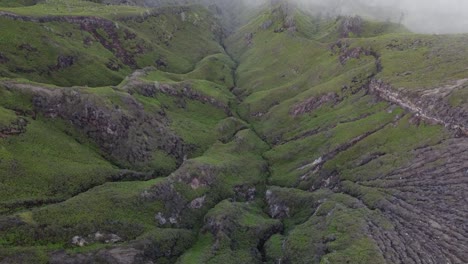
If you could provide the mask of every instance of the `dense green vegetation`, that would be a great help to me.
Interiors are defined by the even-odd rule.
[[[467,36],[430,36],[410,33],[400,25],[384,22],[366,21],[358,17],[324,18],[281,4],[246,10],[244,5],[228,5],[229,11],[199,6],[177,6],[148,9],[136,6],[105,5],[98,1],[16,1],[0,0],[0,10],[20,17],[0,14],[0,237],[0,263],[64,263],[76,259],[89,263],[116,263],[125,258],[131,263],[382,263],[394,261],[394,251],[407,252],[400,244],[406,244],[410,255],[418,247],[433,261],[430,250],[438,250],[452,262],[463,257],[464,244],[449,240],[445,244],[461,244],[455,257],[445,251],[444,245],[427,242],[439,229],[451,234],[451,221],[430,212],[426,205],[436,208],[458,208],[466,157],[463,116],[466,112]],[[428,243],[426,248],[408,238],[413,236]],[[426,100],[442,108],[436,115]],[[453,221],[461,220],[457,212],[450,211]],[[243,16],[232,17],[237,9]]]

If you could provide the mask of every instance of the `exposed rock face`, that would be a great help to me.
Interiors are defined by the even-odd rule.
[[[468,82],[468,79],[463,79],[455,82],[454,84],[430,90],[425,90],[413,92],[408,92],[403,89],[397,90],[390,85],[380,80],[372,80],[369,87],[369,91],[383,99],[396,104],[416,114],[422,118],[430,122],[443,125],[453,130],[459,135],[468,136],[468,110],[466,106],[462,106],[454,107],[450,106],[445,98],[454,90],[461,88],[464,84]]]
[[[186,98],[191,100],[195,100],[204,103],[209,104],[217,108],[224,110],[227,115],[231,115],[232,114],[229,106],[224,103],[219,101],[214,98],[201,93],[193,88],[191,83],[187,82],[171,84],[166,83],[152,82],[148,82],[144,81],[138,78],[146,74],[146,70],[136,70],[133,74],[129,76],[126,83],[123,87],[123,89],[127,90],[130,94],[137,93],[147,97],[155,97],[159,94],[163,94],[173,96],[181,99]]]
[[[78,236],[74,236],[71,241],[72,244],[76,246],[82,247],[88,244],[88,242],[82,237]]]
[[[164,211],[155,213],[155,221],[160,227],[172,226],[185,228],[189,225],[192,225],[195,219],[190,219],[192,211],[205,210],[206,205],[209,198],[205,195],[189,200],[175,188],[175,184],[182,184],[194,190],[201,188],[210,187],[215,181],[215,177],[216,169],[209,166],[194,164],[183,163],[185,164],[181,167],[172,175],[170,180],[159,183],[142,193],[141,197],[147,201],[161,201],[164,205]]]
[[[382,67],[380,59],[380,55],[375,51],[369,48],[359,47],[355,47],[351,48],[349,43],[345,40],[341,39],[331,45],[330,48],[332,52],[339,55],[339,61],[341,65],[345,65],[351,59],[360,59],[365,56],[371,56],[375,58],[378,73],[382,70]]]
[[[161,263],[174,263],[179,255],[185,250],[190,247],[193,242],[194,238],[192,233],[186,230],[166,229],[168,230],[161,230],[154,236],[149,235],[135,241],[131,241],[124,246],[110,246],[107,248],[87,253],[80,253],[76,254],[68,253],[63,250],[55,251],[51,253],[49,263],[60,264],[66,263],[71,264],[103,263],[110,264],[118,263],[127,264],[138,264]]]
[[[119,236],[115,234],[112,234],[102,233],[98,231],[92,236],[96,242],[97,241],[103,243],[115,243],[123,241],[123,239]]]
[[[147,162],[152,159],[152,153],[156,150],[161,150],[181,162],[188,148],[182,140],[167,128],[164,118],[153,115],[149,116],[135,99],[128,95],[123,95],[122,100],[127,111],[123,111],[118,108],[107,108],[106,104],[91,94],[82,93],[78,90],[49,90],[45,88],[29,85],[9,83],[6,85],[11,89],[21,90],[33,93],[33,105],[36,111],[41,113],[50,118],[60,118],[70,121],[74,126],[87,135],[101,147],[104,152],[117,162],[124,164],[137,165]]]
[[[202,196],[202,197],[197,198],[190,202],[189,207],[190,208],[194,209],[198,209],[202,207],[204,204],[206,196]]]
[[[60,70],[73,66],[76,60],[76,58],[72,56],[62,56],[62,55],[57,58],[57,64],[54,66],[50,67],[51,70],[56,71],[56,70]]]
[[[26,119],[20,117],[15,121],[13,123],[6,127],[1,127],[0,125],[0,138],[5,138],[9,136],[18,135],[22,134],[22,133],[26,132],[26,129],[28,122]]]
[[[327,103],[335,103],[338,101],[339,97],[336,93],[328,93],[317,97],[313,97],[308,99],[304,102],[295,105],[290,111],[290,115],[294,116],[294,117],[307,113],[311,112],[316,109],[320,108],[323,105]]]
[[[152,201],[156,200],[160,201],[164,204],[165,210],[164,212],[159,212],[155,215],[155,219],[160,226],[164,226],[168,224],[177,224],[181,214],[187,207],[190,202],[185,199],[182,195],[175,190],[171,182],[165,182],[156,185],[150,189],[145,197],[145,199]]]
[[[257,248],[251,248],[252,262],[257,263],[261,258],[261,253],[257,249],[262,247],[264,242],[274,234],[280,232],[282,229],[282,224],[278,221],[274,221],[270,220],[263,223],[259,222],[246,225],[242,220],[243,217],[248,214],[245,204],[234,203],[230,204],[227,200],[220,203],[221,206],[227,206],[226,211],[218,211],[207,215],[205,221],[204,230],[208,231],[214,236],[215,240],[212,250],[215,252],[220,248],[222,244],[230,244],[232,248],[241,248],[246,246],[239,243],[241,238],[245,239],[246,235],[250,241],[244,241],[242,242],[257,245]]]
[[[389,198],[381,202],[377,206],[392,223],[393,227],[389,229],[385,229],[371,222],[369,233],[378,244],[388,262],[395,263],[463,263],[468,257],[468,231],[466,227],[466,221],[468,214],[468,207],[466,203],[466,188],[468,184],[468,140],[464,138],[447,140],[436,146],[422,148],[414,151],[416,157],[409,165],[401,167],[382,177],[386,184],[378,183],[379,179],[365,183],[366,186],[381,188],[392,194]],[[436,160],[443,161],[437,164]]]
[[[345,17],[342,21],[339,29],[341,38],[346,38],[348,37],[352,34],[359,36],[361,34],[363,25],[363,21],[361,17],[357,16],[353,17]]]
[[[269,215],[273,218],[278,219],[282,219],[286,218],[290,216],[290,208],[270,190],[267,190],[266,195],[266,200],[269,206]]]

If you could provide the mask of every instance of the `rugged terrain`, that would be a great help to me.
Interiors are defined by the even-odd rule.
[[[0,1],[0,263],[468,263],[468,249],[468,35],[417,35],[397,24],[364,20],[359,17],[321,17],[279,0],[252,9],[241,3],[199,1],[197,6],[152,2],[154,7],[145,7],[145,0],[125,6],[126,1]]]

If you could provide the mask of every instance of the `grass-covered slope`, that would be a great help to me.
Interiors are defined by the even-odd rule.
[[[40,3],[32,6],[9,8],[0,7],[0,15],[2,34],[0,41],[0,76],[14,78],[26,78],[30,80],[64,86],[81,85],[96,86],[115,85],[134,70],[148,66],[154,66],[168,71],[185,73],[194,69],[196,63],[206,56],[222,51],[217,40],[220,36],[220,28],[206,10],[200,7],[187,7],[161,9],[157,10],[122,6],[106,6],[84,1],[63,1],[55,0]]]
[[[3,8],[1,19],[12,26],[0,52],[0,227],[0,263],[390,263],[463,263],[468,257],[467,233],[462,227],[466,217],[467,112],[466,36],[430,36],[413,34],[396,24],[367,21],[357,17],[324,18],[311,15],[290,5],[281,4],[269,6],[227,38],[222,39],[221,27],[232,23],[215,19],[228,15],[210,5],[209,10],[195,6],[160,8],[148,10],[133,6],[108,6],[91,2],[54,0],[26,7]],[[27,32],[29,36],[12,37],[17,30]],[[232,3],[232,11],[245,8]],[[59,70],[50,65],[69,65]],[[22,71],[11,67],[38,70]],[[56,8],[46,15],[43,10]]]
[[[467,257],[463,250],[446,245],[457,240],[453,237],[431,242],[423,247],[424,255],[414,252],[422,249],[421,240],[427,241],[431,233],[452,232],[466,212],[451,197],[461,199],[460,184],[466,187],[462,166],[449,170],[452,164],[466,164],[466,150],[460,150],[466,143],[466,103],[460,100],[455,104],[453,98],[464,93],[467,73],[462,65],[466,60],[463,45],[466,36],[430,36],[410,34],[392,24],[367,22],[359,18],[340,18],[333,20],[310,18],[290,6],[280,5],[266,11],[229,38],[228,50],[238,62],[237,86],[233,91],[243,99],[238,111],[272,147],[264,155],[270,165],[269,185],[282,187],[283,196],[269,199],[270,214],[283,220],[289,230],[280,236],[275,236],[265,245],[270,261],[282,261],[294,263],[371,263],[405,263],[419,260],[425,262],[446,260],[455,263]],[[312,199],[308,208],[302,209],[294,202],[296,189],[319,194],[323,189],[342,194],[342,199],[350,203],[357,198],[359,204],[347,209],[331,196]],[[451,213],[441,212],[434,208],[457,206]],[[333,226],[333,221],[354,225]],[[322,208],[328,208],[324,218],[320,218]],[[455,155],[451,161],[445,158],[449,152]],[[404,232],[419,239],[405,237]],[[436,190],[440,191],[438,196],[431,196]],[[416,201],[425,197],[425,204]],[[420,164],[425,158],[429,164]],[[442,187],[440,181],[449,182]],[[455,218],[445,218],[449,214]],[[442,256],[431,253],[439,252]]]

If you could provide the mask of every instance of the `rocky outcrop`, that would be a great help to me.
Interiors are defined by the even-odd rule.
[[[162,229],[150,234],[144,235],[133,241],[128,242],[126,245],[116,246],[109,245],[107,248],[86,253],[70,253],[63,250],[55,251],[50,253],[50,258],[48,263],[55,264],[61,264],[65,263],[74,264],[102,263],[109,264],[121,263],[122,264],[137,264],[160,263],[174,263],[181,254],[190,247],[194,239],[193,235],[190,231],[174,229]],[[107,236],[101,233],[95,233],[93,237],[101,238]]]
[[[0,126],[0,138],[5,138],[9,136],[19,135],[27,131],[26,130],[26,129],[28,122],[25,118],[19,117],[21,118],[19,118],[9,125],[5,127]]]
[[[441,124],[448,128],[453,130],[458,136],[468,136],[468,110],[467,106],[463,106],[453,107],[447,102],[446,97],[453,91],[457,89],[462,88],[464,84],[468,82],[468,79],[461,79],[452,84],[430,90],[408,91],[404,89],[394,89],[391,85],[380,80],[372,80],[369,86],[369,92],[387,101],[394,103],[415,114],[421,118],[435,124]]]
[[[210,96],[208,96],[200,92],[193,88],[191,83],[189,82],[172,83],[152,82],[142,80],[140,77],[146,75],[146,70],[138,70],[132,74],[128,77],[125,84],[122,88],[130,93],[130,94],[137,93],[147,97],[155,97],[159,94],[169,95],[174,97],[183,99],[184,98],[197,101],[208,104],[220,109],[223,109],[227,115],[233,115],[228,105]]]
[[[363,27],[363,20],[360,16],[357,16],[353,17],[344,17],[341,21],[340,28],[339,26],[339,31],[340,37],[345,38],[347,38],[351,36],[351,35],[358,36],[362,33]]]
[[[61,70],[72,66],[74,65],[77,59],[76,57],[72,56],[64,56],[62,55],[57,58],[57,64],[53,66],[50,66],[49,69],[53,71]]]
[[[123,240],[121,237],[115,234],[102,233],[98,231],[98,232],[89,235],[85,237],[79,236],[75,236],[70,240],[71,244],[75,246],[82,247],[86,245],[98,242],[99,243],[114,244],[112,243],[122,242]]]
[[[148,162],[152,159],[154,151],[161,150],[174,158],[180,163],[190,148],[176,135],[168,129],[165,118],[157,115],[148,115],[144,110],[141,104],[129,95],[122,94],[123,109],[117,106],[107,106],[106,102],[102,101],[92,94],[82,92],[78,89],[58,89],[50,90],[46,88],[27,84],[9,82],[5,84],[8,89],[20,90],[32,94],[32,102],[35,110],[49,118],[60,118],[68,121],[94,141],[109,158],[122,165],[139,166]]]
[[[268,212],[271,217],[277,219],[283,219],[289,217],[290,217],[290,210],[289,206],[286,205],[285,201],[283,201],[277,196],[275,194],[272,190],[267,190],[266,193],[266,200],[269,207],[269,212]]]
[[[289,113],[291,116],[296,117],[303,114],[312,112],[314,110],[319,108],[325,104],[330,103],[334,104],[335,103],[339,100],[339,96],[335,93],[327,93],[322,95],[310,98],[305,101],[300,103],[293,106]]]
[[[223,201],[215,207],[215,209],[208,213],[205,219],[205,224],[203,228],[204,232],[210,232],[215,240],[211,250],[215,253],[221,250],[227,245],[232,249],[236,249],[247,248],[250,255],[251,263],[258,263],[262,258],[262,252],[263,244],[274,234],[281,232],[283,228],[281,222],[265,218],[258,217],[257,221],[252,223],[248,223],[242,220],[251,214],[246,203],[232,203],[228,201]],[[217,207],[221,207],[225,210],[216,210]],[[257,248],[252,248],[251,245],[257,245]]]
[[[382,70],[382,67],[380,59],[380,55],[375,51],[370,48],[366,48],[358,46],[359,47],[350,47],[350,42],[341,39],[334,43],[329,47],[334,54],[338,54],[339,61],[341,65],[345,65],[351,59],[360,59],[365,56],[371,56],[375,58],[378,73]]]

